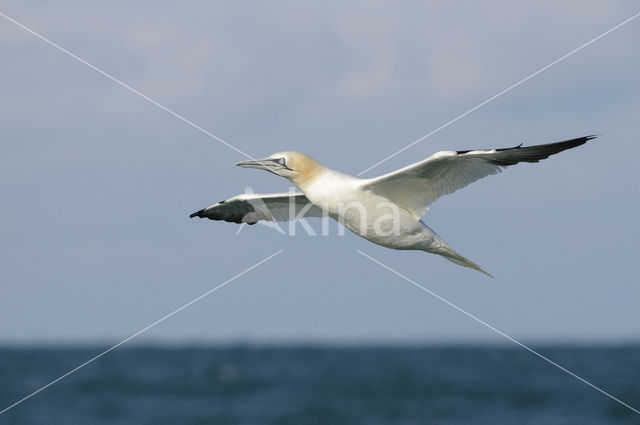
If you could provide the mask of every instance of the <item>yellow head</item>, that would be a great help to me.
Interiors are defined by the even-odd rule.
[[[241,161],[235,165],[242,167],[262,169],[287,178],[299,187],[313,179],[324,167],[312,158],[302,153],[291,151],[286,151],[273,154],[266,158],[258,160]]]

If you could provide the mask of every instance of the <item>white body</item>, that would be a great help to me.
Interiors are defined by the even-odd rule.
[[[325,168],[314,179],[304,184],[299,184],[299,188],[313,204],[327,212],[329,216],[342,224],[352,232],[372,242],[392,249],[421,250],[436,252],[441,246],[442,239],[409,211],[386,198],[364,189],[370,179],[362,179]]]

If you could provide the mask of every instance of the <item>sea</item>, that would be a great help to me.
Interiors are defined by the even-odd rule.
[[[640,345],[590,346],[533,346],[536,351],[621,401],[617,401],[577,378],[518,346],[472,346],[450,345],[400,346],[332,346],[240,345],[225,346],[121,346],[0,414],[0,424],[83,424],[206,424],[239,425],[269,424],[278,425],[327,424],[347,425],[488,424],[640,424],[640,416],[633,408],[640,410]],[[106,350],[107,346],[77,347],[0,347],[0,411]]]

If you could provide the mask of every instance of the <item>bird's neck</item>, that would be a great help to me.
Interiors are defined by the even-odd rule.
[[[315,192],[329,190],[337,190],[345,187],[345,185],[349,187],[353,186],[353,183],[359,181],[360,179],[323,166],[319,164],[319,166],[314,168],[311,172],[304,174],[299,173],[290,179],[299,189],[309,197]]]
[[[306,162],[302,168],[293,176],[290,179],[297,187],[304,191],[304,188],[310,186],[314,181],[325,173],[331,171],[316,161],[312,160]]]

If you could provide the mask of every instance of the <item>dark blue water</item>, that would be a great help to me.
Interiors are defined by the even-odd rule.
[[[592,424],[640,424],[640,416],[542,360],[519,348],[465,347],[368,347],[350,348],[320,347],[238,347],[221,348],[195,347],[173,348],[119,348],[0,416],[0,424],[355,424]],[[636,408],[640,408],[640,346],[598,347],[548,347],[536,347],[543,354]],[[102,351],[104,347],[89,348],[0,348],[0,410]]]

